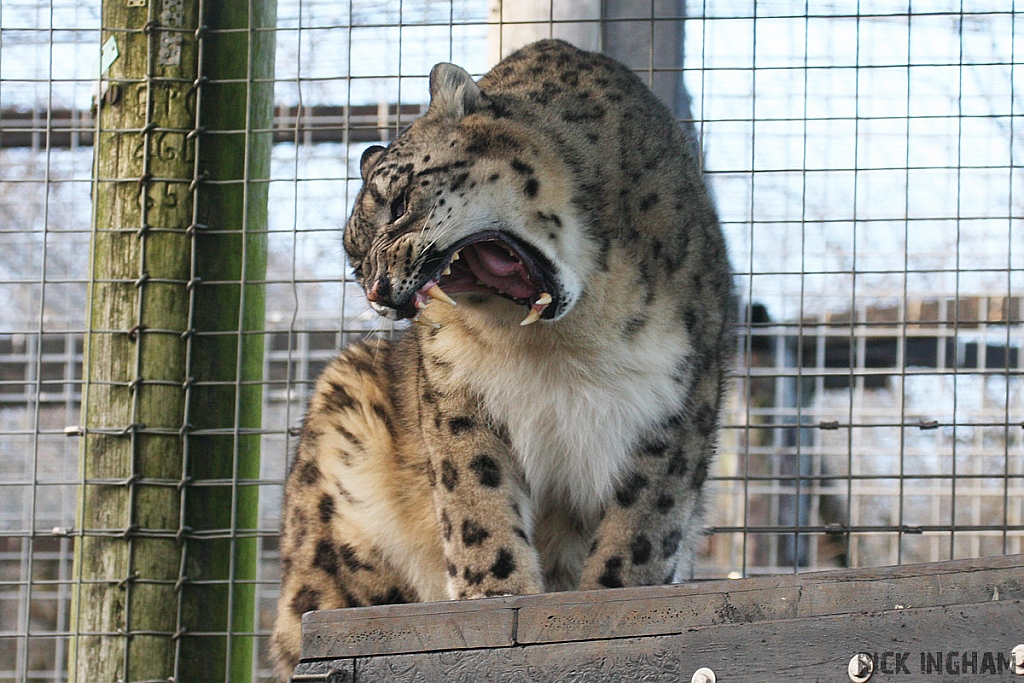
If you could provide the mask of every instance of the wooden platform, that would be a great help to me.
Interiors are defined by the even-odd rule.
[[[699,668],[711,669],[719,683],[782,681],[850,681],[849,664],[858,653],[870,654],[871,681],[931,681],[1024,680],[1024,660],[1016,677],[1011,651],[1024,642],[1024,554],[983,559],[664,586],[324,611],[305,614],[303,622],[302,660],[292,680],[340,683],[431,681],[479,683],[537,681],[691,681]]]

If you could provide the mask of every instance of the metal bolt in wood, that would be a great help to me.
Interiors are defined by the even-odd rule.
[[[1011,649],[1012,672],[1015,674],[1024,676],[1024,644],[1020,644]]]
[[[864,653],[859,653],[850,660],[848,667],[848,672],[850,680],[854,683],[864,683],[870,679],[873,673],[873,660],[870,654]]]
[[[695,672],[691,678],[691,683],[716,683],[716,674],[710,668],[702,667]]]

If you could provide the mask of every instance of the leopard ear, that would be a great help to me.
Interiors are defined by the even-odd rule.
[[[367,148],[363,153],[360,160],[360,171],[362,179],[365,181],[380,157],[382,153],[386,151],[385,147],[378,145],[374,145]]]
[[[469,73],[459,66],[449,63],[439,63],[432,68],[429,79],[429,88],[431,100],[427,113],[459,119],[481,108],[485,103],[485,97]]]

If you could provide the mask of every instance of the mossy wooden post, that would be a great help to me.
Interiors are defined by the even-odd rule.
[[[254,632],[255,538],[237,532],[257,527],[257,489],[238,484],[259,475],[258,435],[261,404],[262,335],[245,333],[262,328],[266,232],[266,185],[269,169],[274,37],[274,17],[274,0],[110,0],[102,3],[103,77],[96,113],[93,232],[82,427],[81,485],[76,531],[70,679],[79,683],[150,680],[250,680],[252,637],[225,638],[224,632]],[[196,631],[221,633],[211,638],[191,638]],[[210,477],[229,482],[227,486],[206,486]],[[229,88],[216,85],[224,79],[240,79]],[[205,542],[204,531],[223,540]],[[214,430],[227,436],[214,438],[203,435]]]
[[[186,552],[187,565],[203,568],[185,588],[185,618],[202,632],[255,632],[255,586],[257,553],[258,487],[238,483],[258,480],[262,392],[264,304],[268,184],[272,139],[275,0],[206,2],[206,32],[203,49],[203,71],[207,79],[201,93],[200,123],[206,131],[200,142],[200,171],[205,178],[197,193],[197,222],[205,227],[196,236],[195,268],[204,282],[196,288],[192,325],[198,332],[193,339],[191,368],[197,381],[191,390],[191,435],[188,445],[189,475],[200,485],[187,488],[186,523],[194,531]],[[254,651],[254,637],[209,635],[182,638],[180,681],[209,680],[214,670],[218,680],[249,681]],[[210,668],[228,663],[228,671]]]

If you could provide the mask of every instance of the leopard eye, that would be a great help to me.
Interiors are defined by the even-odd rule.
[[[391,223],[395,222],[405,215],[407,208],[406,198],[404,193],[390,203],[390,211]]]

